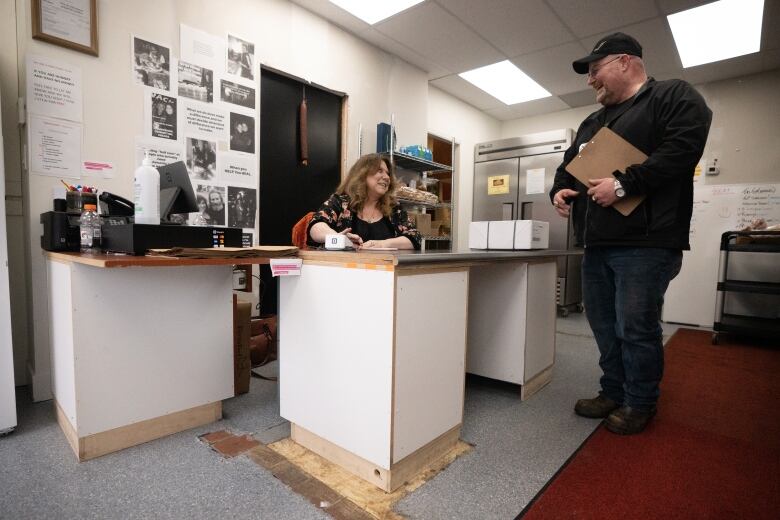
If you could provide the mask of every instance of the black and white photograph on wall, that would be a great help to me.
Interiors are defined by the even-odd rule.
[[[167,91],[170,91],[170,51],[168,47],[156,44],[133,36],[133,63],[135,83],[144,85]]]
[[[177,98],[153,92],[151,95],[152,111],[151,122],[152,122],[151,135],[155,137],[177,141]]]
[[[254,245],[253,242],[253,233],[242,233],[242,247],[251,247]]]
[[[254,44],[229,34],[228,37],[227,60],[227,72],[247,79],[254,80],[254,64],[255,60],[254,49]]]
[[[202,139],[192,138],[186,138],[186,164],[191,178],[201,180],[212,180],[216,172],[216,143]]]
[[[210,226],[224,226],[226,209],[225,200],[225,188],[211,185],[202,184],[198,184],[196,191],[196,199],[198,203],[199,209],[205,200],[205,208],[202,213]]]
[[[221,101],[238,105],[251,109],[255,109],[255,89],[250,87],[226,80],[221,80]]]
[[[251,153],[255,153],[254,139],[255,135],[255,131],[254,127],[255,123],[253,117],[230,112],[230,150]]]
[[[254,228],[255,224],[255,216],[257,207],[256,190],[249,188],[229,186],[227,190],[228,200],[228,227]]]
[[[213,101],[213,92],[214,86],[213,71],[197,65],[179,61],[178,66],[178,92],[180,96],[203,102],[210,103]]]

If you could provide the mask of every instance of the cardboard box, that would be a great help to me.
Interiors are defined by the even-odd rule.
[[[431,221],[431,214],[409,214],[410,217],[414,218],[415,222],[417,228],[423,236],[431,236],[432,232]]]
[[[549,247],[549,222],[530,220],[518,220],[516,221],[490,221],[488,227],[488,249],[513,249],[517,250],[538,249],[545,249]]]
[[[235,395],[246,393],[249,391],[251,372],[250,350],[249,346],[250,342],[250,330],[251,312],[252,306],[251,302],[238,302],[234,307],[234,387]]]
[[[442,229],[443,221],[439,220],[435,220],[431,222],[431,236],[439,236],[443,234]]]
[[[488,239],[489,221],[479,221],[477,222],[471,222],[469,229],[469,248],[483,250],[488,249]]]
[[[514,248],[515,221],[506,220],[508,221],[490,221],[488,227],[488,249],[501,249],[510,250]]]

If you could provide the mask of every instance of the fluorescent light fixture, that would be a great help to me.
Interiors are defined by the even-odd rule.
[[[505,60],[501,62],[460,73],[459,76],[507,105],[511,105],[532,100],[551,96],[551,94],[509,61]]]
[[[329,0],[334,4],[370,24],[374,24],[419,3],[424,0]]]
[[[760,51],[760,42],[764,0],[721,0],[715,2],[667,16],[682,63],[684,68],[722,60]]]

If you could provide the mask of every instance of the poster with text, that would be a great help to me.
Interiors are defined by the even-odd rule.
[[[224,38],[221,38],[191,27],[184,24],[180,24],[180,59],[189,63],[200,65],[208,69],[219,72],[224,71],[225,42]]]
[[[229,80],[222,79],[220,82],[220,98],[222,102],[229,103],[249,109],[254,110],[256,106],[256,92],[255,88]]]
[[[220,153],[217,160],[218,175],[220,182],[227,184],[233,185],[256,186],[258,167],[255,157],[236,153]]]
[[[180,131],[185,135],[196,135],[214,141],[227,141],[229,133],[228,130],[228,119],[225,111],[210,105],[190,102],[179,98],[180,126]]]
[[[242,233],[242,247],[251,247],[254,245],[253,240],[253,233]]]
[[[138,136],[135,143],[134,167],[138,167],[142,161],[146,152],[155,168],[183,160],[183,151],[182,146],[178,143],[172,142],[169,144],[162,141],[155,140]]]
[[[80,178],[82,167],[81,159],[82,145],[82,124],[63,120],[39,116],[30,116],[28,137],[30,158],[30,171],[34,174],[75,179]]]
[[[28,112],[39,115],[55,117],[77,122],[83,122],[82,79],[82,73],[80,68],[52,58],[33,55],[28,55],[26,64],[27,70],[27,108]]]
[[[177,137],[177,99],[171,96],[158,93],[150,92],[151,103],[150,108],[151,114],[150,118],[151,122],[151,135],[154,137],[176,141]]]

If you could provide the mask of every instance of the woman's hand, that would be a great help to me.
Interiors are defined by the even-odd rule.
[[[370,240],[363,243],[361,248],[369,249],[377,247],[386,247],[385,241],[383,240]]]
[[[343,234],[351,241],[353,245],[356,249],[360,249],[363,245],[363,241],[361,237],[357,234],[351,233],[351,228],[347,228],[340,233]]]

